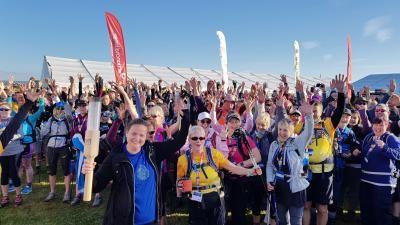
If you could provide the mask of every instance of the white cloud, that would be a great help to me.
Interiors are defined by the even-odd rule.
[[[306,41],[308,42],[304,42],[301,44],[304,49],[312,49],[320,47],[320,43],[316,41]]]
[[[333,55],[329,54],[325,54],[323,57],[324,60],[327,61],[331,60],[333,57]]]
[[[392,35],[392,30],[390,29],[381,29],[383,30],[379,30],[376,35],[377,40],[381,42],[385,42],[387,40],[391,39]]]
[[[364,28],[364,36],[367,37],[374,37],[377,41],[382,42],[384,42],[392,38],[392,29],[388,27],[388,23],[392,20],[389,16],[382,16],[380,17],[376,17],[369,20],[365,23]]]

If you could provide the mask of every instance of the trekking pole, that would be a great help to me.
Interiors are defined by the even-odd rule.
[[[250,144],[248,143],[247,138],[245,134],[243,134],[242,137],[241,137],[246,146],[246,147],[248,150],[249,156],[254,168],[258,167],[257,163],[256,163],[254,155],[251,150]],[[257,173],[257,175],[260,179],[264,187],[264,191],[268,193],[268,189],[266,184],[262,177],[262,175],[258,175]]]
[[[272,193],[268,192],[267,193],[267,202],[266,217],[265,216],[264,223],[267,223],[265,224],[270,225],[270,218],[271,218],[270,214],[271,210],[272,198]]]

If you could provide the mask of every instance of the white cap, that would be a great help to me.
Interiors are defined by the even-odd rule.
[[[207,112],[203,112],[198,115],[198,120],[200,121],[206,119],[210,119],[211,120],[210,114]]]

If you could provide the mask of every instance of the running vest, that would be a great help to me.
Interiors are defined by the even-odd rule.
[[[185,178],[190,179],[194,188],[196,185],[196,177],[200,175],[200,181],[199,185],[202,186],[216,185],[220,185],[221,181],[219,175],[219,170],[217,166],[212,157],[212,150],[206,147],[205,156],[203,156],[202,162],[193,162],[192,155],[192,151],[189,150],[185,153],[187,161],[187,169],[185,174]]]
[[[319,173],[328,172],[332,171],[334,164],[332,147],[335,130],[332,123],[330,118],[326,119],[314,125],[314,134],[312,138],[311,142],[308,146],[309,152],[312,151],[309,157],[310,165],[310,170],[314,173]]]

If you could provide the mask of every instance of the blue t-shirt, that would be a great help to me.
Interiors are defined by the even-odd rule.
[[[125,145],[124,150],[134,169],[135,189],[135,213],[134,217],[135,225],[140,225],[150,223],[156,221],[156,173],[150,161],[146,157],[143,147],[138,154],[131,154],[127,151]]]

